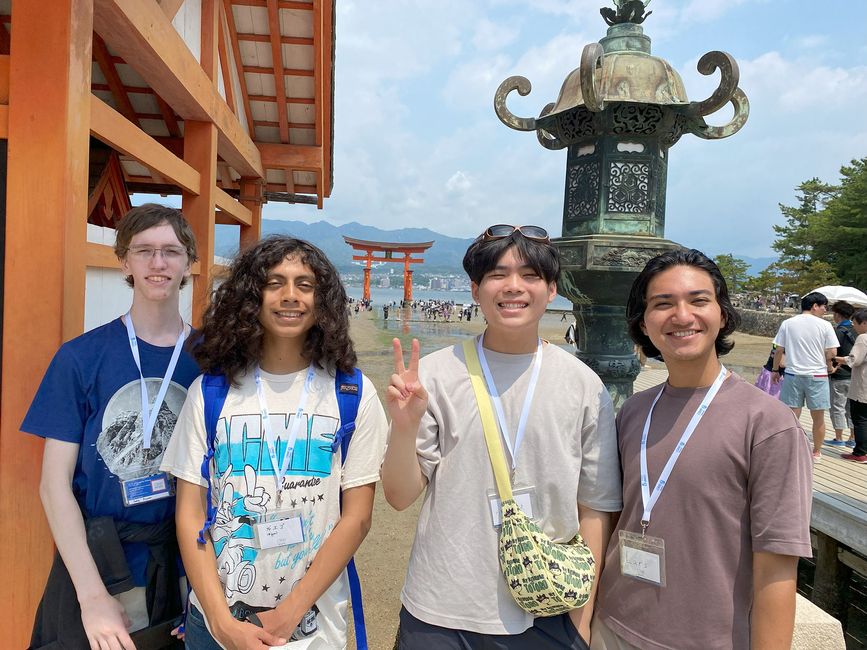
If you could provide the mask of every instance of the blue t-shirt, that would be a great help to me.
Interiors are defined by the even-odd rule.
[[[110,516],[116,520],[140,523],[156,523],[174,516],[175,504],[173,497],[125,507],[120,482],[156,474],[190,384],[199,373],[198,366],[186,350],[182,351],[153,430],[150,449],[145,450],[142,445],[142,428],[140,378],[130,348],[125,324],[118,318],[63,344],[53,358],[21,426],[21,431],[80,445],[73,481],[73,492],[86,517]],[[138,339],[138,348],[150,400],[155,398],[173,352],[173,346],[159,347]],[[124,548],[135,583],[143,585],[148,548],[143,544],[128,544]]]

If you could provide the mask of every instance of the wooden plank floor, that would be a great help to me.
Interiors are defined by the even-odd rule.
[[[811,524],[813,528],[827,534],[862,554],[867,555],[867,464],[859,464],[839,459],[842,454],[851,453],[851,448],[823,445],[821,462],[814,464],[813,485],[813,512]],[[667,379],[667,372],[663,367],[643,368],[634,385],[635,392],[658,385]],[[804,408],[800,420],[811,441],[811,420],[809,412]],[[826,413],[826,441],[834,438],[830,418]]]

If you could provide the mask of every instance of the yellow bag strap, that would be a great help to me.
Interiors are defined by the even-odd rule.
[[[473,338],[464,341],[463,348],[467,367],[476,399],[483,428],[487,447],[501,500],[505,501],[513,498],[509,475],[505,462],[503,449],[490,398],[483,376],[477,351]]]

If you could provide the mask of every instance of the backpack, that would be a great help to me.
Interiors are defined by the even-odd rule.
[[[212,501],[210,474],[210,463],[213,458],[217,423],[229,390],[229,384],[224,375],[205,373],[202,379],[205,424],[207,435],[207,448],[201,467],[201,475],[207,482],[207,517],[202,528],[199,532],[197,541],[201,544],[205,543],[204,533],[213,525],[217,510]],[[332,444],[332,453],[341,450],[341,465],[345,463],[351,439],[355,429],[355,423],[362,395],[362,375],[360,369],[354,368],[350,374],[337,370],[335,378],[335,391],[339,410],[340,424]],[[353,557],[349,561],[347,568],[355,631],[357,650],[368,650],[360,581]],[[342,492],[339,500],[342,508]]]

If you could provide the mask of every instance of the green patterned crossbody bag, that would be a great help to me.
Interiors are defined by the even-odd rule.
[[[595,563],[591,551],[579,534],[568,543],[554,543],[520,508],[514,499],[499,432],[473,340],[469,338],[463,345],[466,362],[479,410],[487,446],[501,501],[501,523],[498,545],[499,563],[510,592],[519,606],[533,616],[554,616],[582,606],[589,600],[595,573]]]

